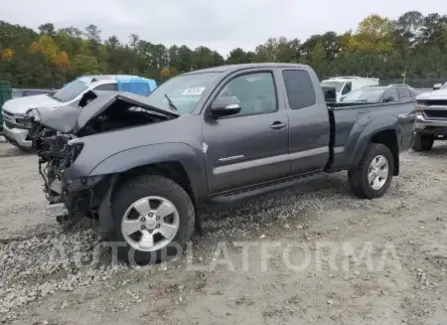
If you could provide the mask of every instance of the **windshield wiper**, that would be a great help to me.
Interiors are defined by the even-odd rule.
[[[176,111],[178,111],[177,107],[174,104],[167,94],[164,95],[167,100],[170,107],[171,108]]]

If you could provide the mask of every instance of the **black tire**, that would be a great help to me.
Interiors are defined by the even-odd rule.
[[[412,148],[415,152],[421,152],[430,150],[434,144],[435,136],[431,135],[425,135],[417,133],[415,136]]]
[[[118,259],[131,264],[136,263],[137,265],[144,266],[165,261],[175,254],[182,254],[186,247],[186,243],[191,237],[194,231],[195,219],[195,210],[190,197],[182,187],[172,180],[163,176],[155,175],[146,175],[131,179],[122,185],[118,190],[112,201],[113,233],[113,239],[118,243]],[[149,252],[141,251],[133,249],[125,240],[121,230],[121,223],[127,209],[136,201],[147,196],[156,196],[165,198],[170,201],[174,205],[178,212],[180,224],[177,232],[174,238],[167,247],[157,251]],[[126,245],[121,248],[120,245]]]
[[[370,143],[367,148],[357,167],[353,168],[348,171],[348,178],[351,191],[356,196],[360,198],[372,199],[380,197],[386,192],[390,185],[393,176],[394,166],[394,161],[393,156],[389,148],[382,144]],[[388,164],[388,175],[385,183],[381,188],[377,190],[372,187],[368,180],[368,174],[370,165],[374,158],[380,155],[384,156]]]

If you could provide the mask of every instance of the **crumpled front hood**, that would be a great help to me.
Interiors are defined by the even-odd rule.
[[[447,87],[446,89],[442,89],[427,93],[425,93],[421,94],[416,97],[416,100],[443,100],[447,99]]]
[[[25,114],[29,110],[33,108],[46,107],[59,107],[64,104],[52,98],[46,94],[39,94],[41,95],[36,95],[23,97],[19,98],[11,99],[7,101],[3,104],[3,110],[7,111],[14,114]]]
[[[63,108],[50,108],[48,107],[38,108],[34,110],[38,114],[30,113],[35,116],[35,121],[47,128],[58,131],[64,133],[70,133],[73,129],[76,124],[78,118],[81,110],[81,108],[76,105],[70,105]]]
[[[156,113],[171,117],[178,117],[179,115],[177,112],[164,110],[156,107],[152,105],[148,98],[143,96],[125,92],[107,91],[89,91],[84,95],[80,101],[80,106],[83,106],[80,113],[73,131],[76,134],[80,132],[87,124],[90,121],[98,116],[106,110],[118,103],[124,104],[129,107],[140,107]]]
[[[81,99],[79,103],[66,106],[62,108],[54,107],[56,108],[45,107],[36,109],[28,116],[35,116],[35,121],[47,128],[65,133],[72,133],[75,135],[80,134],[84,127],[91,121],[97,117],[107,109],[113,105],[119,103],[127,105],[129,107],[141,107],[163,116],[171,117],[179,117],[178,112],[168,111],[152,106],[145,97],[128,93],[124,93],[112,91],[88,91]]]

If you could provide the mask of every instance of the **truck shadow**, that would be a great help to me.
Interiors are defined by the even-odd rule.
[[[296,205],[297,211],[303,211],[301,207],[305,210],[310,201],[316,203],[321,199],[330,198],[336,195],[356,199],[349,191],[346,172],[342,172],[329,175],[324,179],[306,184],[302,184],[254,197],[244,201],[223,205],[211,205],[203,207],[200,211],[203,220],[216,219],[223,219],[231,217],[235,215],[245,215],[248,217],[261,213],[275,213],[272,211],[279,207],[286,207],[291,204]]]
[[[20,149],[7,142],[0,142],[0,158],[12,157],[21,156],[29,156],[35,154],[34,152],[27,152],[23,151]]]
[[[444,141],[438,141],[440,142],[435,141],[435,143],[432,149],[428,151],[422,152],[416,152],[412,150],[408,151],[413,155],[429,157],[447,158],[447,143]]]

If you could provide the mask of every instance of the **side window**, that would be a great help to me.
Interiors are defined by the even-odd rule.
[[[93,90],[114,91],[118,91],[117,84],[113,83],[111,84],[106,84],[100,85],[94,88]]]
[[[306,107],[312,106],[316,103],[316,99],[315,90],[311,79],[307,71],[303,70],[283,70],[282,74],[284,79],[286,89],[289,105],[291,109],[300,109]]]
[[[398,88],[397,90],[399,98],[401,99],[408,98],[412,97],[409,91],[409,90],[402,88]]]
[[[277,110],[277,99],[273,76],[271,72],[262,72],[260,73],[255,73],[239,76],[227,83],[225,87],[220,92],[218,97],[225,96],[233,96],[239,99],[241,106],[241,111],[236,115],[231,116],[237,116],[259,114],[274,112]]]
[[[350,92],[351,92],[352,88],[352,84],[351,82],[347,82],[344,87],[343,92],[342,90],[342,95],[344,95]]]
[[[392,98],[392,101],[394,101],[398,100],[398,95],[396,89],[389,89],[385,91],[383,98],[384,99]]]

